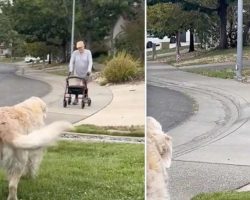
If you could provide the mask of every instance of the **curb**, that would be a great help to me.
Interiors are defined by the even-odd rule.
[[[250,191],[250,183],[247,184],[237,189],[236,192],[246,192]]]
[[[136,137],[118,136],[100,135],[95,134],[79,133],[64,132],[61,136],[61,140],[68,140],[73,141],[71,140],[78,141],[91,141],[96,142],[119,143],[123,143],[140,144],[144,144],[145,141],[144,137]]]

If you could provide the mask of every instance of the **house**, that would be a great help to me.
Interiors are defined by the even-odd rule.
[[[126,21],[123,16],[120,16],[117,21],[114,27],[113,28],[113,32],[112,37],[113,41],[117,36],[123,32],[123,27],[125,26],[126,22]]]
[[[123,28],[125,25],[127,21],[126,20],[124,17],[124,16],[121,15],[117,20],[112,30],[110,35],[105,37],[104,39],[105,39],[107,47],[111,50],[109,50],[109,55],[113,55],[111,54],[115,53],[115,40],[119,35],[123,33]]]
[[[6,48],[4,44],[2,43],[0,43],[0,56],[4,56],[11,55],[11,53],[10,49]]]

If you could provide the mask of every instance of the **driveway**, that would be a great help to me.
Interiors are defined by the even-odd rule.
[[[249,135],[250,125],[250,85],[237,82],[233,80],[223,80],[180,71],[173,67],[163,64],[148,64],[148,83],[151,87],[166,88],[170,90],[175,90],[191,97],[196,103],[194,114],[188,118],[182,123],[167,132],[173,137],[174,144],[173,163],[169,171],[170,180],[169,185],[171,199],[178,200],[187,200],[199,193],[206,192],[212,192],[230,190],[234,190],[247,184],[250,182],[250,166],[249,153],[250,139]],[[174,110],[162,105],[159,115],[163,112],[170,113],[174,112]],[[183,114],[176,109],[176,113]]]

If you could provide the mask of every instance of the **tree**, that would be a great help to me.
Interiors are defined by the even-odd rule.
[[[66,50],[67,42],[70,38],[70,28],[69,17],[65,11],[65,3],[67,2],[62,0],[58,1],[53,1],[49,3],[44,0],[33,0],[35,1],[27,0],[17,0],[11,8],[13,15],[17,22],[15,28],[19,33],[25,35],[27,42],[45,42],[47,46],[47,53],[51,53],[51,46],[56,46],[65,50]],[[63,54],[64,60],[66,60],[66,54]]]
[[[5,15],[7,19],[12,21],[12,25],[11,30],[24,38],[27,43],[37,43],[41,42],[46,44],[47,52],[51,54],[55,47],[63,51],[64,62],[69,54],[68,48],[70,42],[71,30],[72,0],[60,0],[56,1],[36,0],[16,0],[11,4],[4,4],[3,14]],[[103,42],[103,38],[108,35],[109,35],[119,15],[124,14],[128,16],[132,15],[132,6],[133,0],[129,0],[125,1],[121,0],[76,0],[76,12],[75,33],[76,39],[86,39],[88,47],[91,48],[92,41],[99,42]],[[5,41],[7,41],[7,34],[4,34]],[[0,33],[0,37],[4,35]],[[2,32],[3,33],[7,32],[7,30]]]
[[[11,55],[8,55],[15,57],[16,55],[16,53],[20,53],[20,48],[19,48],[23,43],[24,41],[21,35],[19,35],[17,31],[14,28],[14,19],[12,19],[9,15],[9,11],[8,9],[10,5],[9,2],[1,2],[0,5],[1,12],[0,15],[0,43],[4,44],[5,47],[10,49]]]
[[[244,3],[244,10],[247,11],[243,13],[244,15],[243,14],[244,20],[244,24],[245,26],[244,25],[243,38],[243,44],[244,46],[248,45],[249,36],[250,24],[250,4],[248,3]]]
[[[104,37],[112,34],[113,28],[119,16],[123,15],[127,18],[132,17],[133,13],[133,6],[134,0],[91,0],[93,1],[85,0],[81,0],[79,3],[79,10],[76,11],[77,15],[76,20],[76,38],[83,38],[86,40],[88,48],[91,48],[93,41],[96,43],[103,41]],[[113,42],[111,36],[111,44]],[[143,1],[137,1],[141,3]]]
[[[176,3],[180,4],[185,11],[197,11],[205,13],[209,15],[210,15],[215,12],[216,12],[219,17],[220,21],[220,35],[219,46],[217,46],[221,49],[225,49],[228,48],[227,33],[227,10],[229,5],[234,3],[237,1],[235,0],[204,0],[206,1],[198,0],[189,0],[191,1],[185,0],[147,0],[148,4],[165,3]]]
[[[135,15],[132,20],[127,21],[127,22],[123,28],[123,32],[116,38],[115,45],[118,51],[122,51],[125,50],[134,57],[136,58],[140,58],[141,61],[144,61],[144,49],[145,51],[144,42],[144,7],[145,6],[141,5],[137,8],[135,8]]]
[[[228,34],[228,42],[230,47],[236,47],[237,43],[237,27],[236,29],[237,21],[237,7],[235,6],[230,6],[228,9],[228,32],[227,30]]]
[[[148,17],[147,18],[148,30],[155,35],[162,38],[162,37],[167,35],[168,37],[175,36],[176,38],[176,53],[177,59],[180,55],[179,47],[180,45],[180,32],[186,32],[186,30],[190,29],[190,18],[194,17],[193,16],[193,13],[189,13],[184,11],[182,11],[180,6],[176,4],[164,3],[159,3],[152,6],[149,6],[148,9],[147,13]]]

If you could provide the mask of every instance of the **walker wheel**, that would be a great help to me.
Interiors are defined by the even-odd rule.
[[[72,104],[71,103],[71,97],[69,97],[68,100],[68,105]]]
[[[64,108],[67,107],[67,102],[64,98],[63,102],[63,106]]]
[[[85,105],[85,103],[83,99],[81,103],[81,108],[84,109]]]
[[[91,99],[90,100],[89,98],[87,103],[89,107],[91,104]]]

